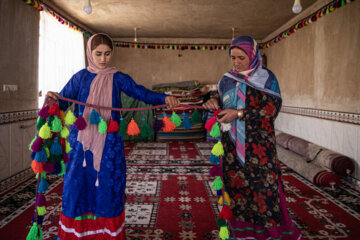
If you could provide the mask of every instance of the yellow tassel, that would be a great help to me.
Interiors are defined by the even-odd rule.
[[[67,138],[69,136],[69,132],[68,128],[64,126],[61,131],[60,134],[62,138]]]
[[[38,205],[37,210],[37,212],[39,216],[41,216],[45,215],[46,211],[46,210],[45,206],[41,206],[40,208]]]
[[[51,138],[51,131],[49,126],[47,125],[49,124],[44,124],[40,129],[39,133],[39,137],[41,137],[43,139],[47,139]]]
[[[222,240],[229,239],[229,232],[226,226],[222,226],[224,227],[221,227],[219,232],[219,236]]]
[[[64,142],[66,143],[65,149],[66,153],[69,153],[72,149],[68,141]]]
[[[65,124],[70,126],[70,125],[74,124],[74,123],[76,120],[76,118],[72,111],[69,109],[66,115],[64,121],[65,119]]]
[[[222,141],[218,141],[214,146],[211,152],[213,154],[216,156],[219,156],[224,155],[224,151],[223,146],[221,142]]]

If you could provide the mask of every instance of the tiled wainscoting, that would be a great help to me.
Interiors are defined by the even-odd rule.
[[[30,152],[28,148],[29,144],[33,138],[36,130],[36,117],[37,110],[27,111],[8,113],[0,113],[0,181],[11,176],[28,168],[31,163]]]
[[[343,113],[337,112],[337,113],[321,110],[307,109],[284,107],[277,118],[275,124],[276,129],[301,138],[326,148],[343,154],[355,160],[357,164],[354,176],[358,179],[360,179],[360,114],[355,114]]]

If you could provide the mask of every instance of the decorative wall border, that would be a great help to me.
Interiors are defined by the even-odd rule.
[[[37,117],[38,110],[37,109],[35,110],[31,110],[14,112],[0,113],[0,125],[5,124],[7,124],[21,121],[33,119],[36,119]]]
[[[341,112],[324,110],[318,109],[306,108],[296,107],[286,106],[282,106],[281,111],[281,112],[286,113],[312,117],[324,119],[334,121],[348,123],[359,125],[360,125],[360,114],[355,113]]]

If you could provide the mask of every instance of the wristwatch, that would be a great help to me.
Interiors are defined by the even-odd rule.
[[[242,119],[244,117],[244,113],[243,109],[239,109],[238,111],[237,109],[237,115],[238,119]]]

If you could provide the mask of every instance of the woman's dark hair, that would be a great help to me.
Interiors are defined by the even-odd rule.
[[[93,50],[98,46],[101,44],[104,44],[108,46],[113,50],[112,40],[106,35],[102,34],[98,34],[95,36],[94,37],[91,42],[91,50]]]

